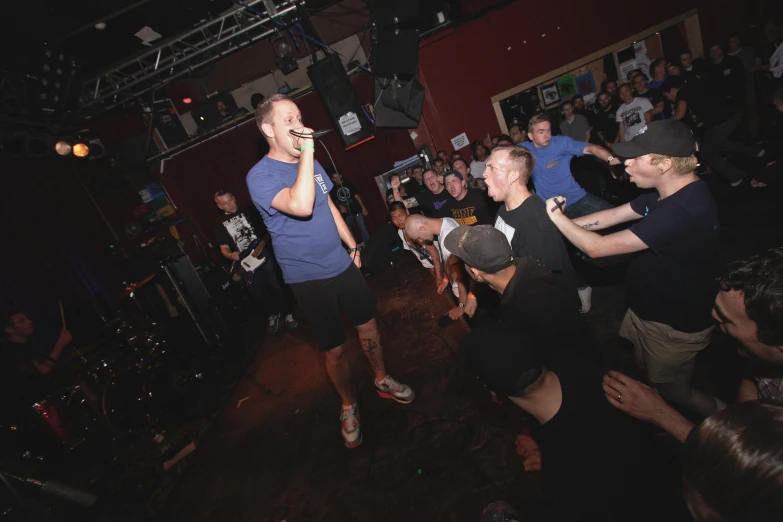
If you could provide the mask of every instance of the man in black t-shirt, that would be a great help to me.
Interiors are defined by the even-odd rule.
[[[613,150],[624,158],[630,181],[643,189],[655,189],[622,206],[571,220],[561,212],[563,197],[552,198],[546,201],[547,214],[562,233],[578,248],[591,257],[601,257],[639,252],[628,270],[626,299],[629,308],[618,333],[633,343],[636,363],[645,370],[648,380],[669,400],[690,408],[705,416],[717,410],[716,398],[692,388],[692,380],[696,354],[710,343],[714,328],[711,310],[716,291],[715,279],[717,275],[718,217],[717,208],[707,186],[694,172],[698,162],[692,154],[695,142],[692,131],[680,122],[666,120],[649,123],[631,142],[617,144]],[[639,221],[626,230],[603,236],[593,232],[633,220]]]
[[[424,172],[422,177],[426,190],[422,191],[415,196],[416,202],[426,216],[435,218],[450,217],[450,213],[446,213],[443,208],[450,199],[450,195],[438,178],[438,174],[433,169],[429,169]],[[400,201],[404,202],[402,198],[395,195],[394,200]]]
[[[574,307],[573,287],[568,293],[557,288],[549,268],[530,256],[516,257],[503,233],[490,225],[478,225],[474,227],[461,226],[450,232],[444,241],[444,247],[463,261],[470,276],[479,283],[485,283],[501,296],[501,310],[506,327],[529,336],[543,351],[539,354],[546,364],[553,355],[575,352],[582,353],[591,358],[598,352],[593,336],[583,319]]]
[[[581,284],[577,294],[577,278],[561,234],[547,216],[544,204],[540,197],[530,192],[527,187],[529,178],[534,166],[534,158],[526,149],[518,147],[501,147],[495,149],[490,157],[485,175],[490,197],[501,204],[496,216],[494,226],[504,234],[510,244],[515,257],[520,258],[530,256],[544,265],[551,271],[554,282],[560,290],[566,294],[576,307],[576,295],[580,296],[582,313],[587,313],[591,306],[591,287]]]
[[[611,150],[612,145],[618,141],[619,131],[619,125],[616,119],[616,112],[619,106],[614,103],[610,94],[605,91],[600,91],[597,97],[598,102],[595,108],[595,113],[592,117],[590,122],[594,132],[591,133],[591,142]]]
[[[467,182],[459,171],[452,170],[447,170],[444,174],[444,184],[451,198],[443,207],[443,212],[449,217],[451,217],[461,225],[466,225],[470,226],[480,224],[488,224],[491,222],[487,207],[486,201],[482,192],[467,188]]]
[[[241,261],[241,255],[245,254],[261,241],[264,245],[257,257],[266,259],[264,264],[255,270],[250,288],[254,300],[263,305],[268,316],[267,330],[271,333],[277,333],[280,316],[284,314],[286,326],[291,330],[299,325],[293,316],[294,304],[288,289],[283,285],[267,230],[254,207],[240,208],[233,193],[220,189],[214,196],[215,205],[225,214],[215,228],[215,236],[222,255],[231,262]]]
[[[732,107],[741,111],[744,105],[747,73],[740,59],[730,55],[725,55],[723,45],[719,43],[715,43],[709,48],[710,62],[707,67],[707,75],[705,83],[706,88],[713,94],[720,96],[729,102]]]
[[[359,229],[361,240],[365,245],[369,243],[370,235],[365,223],[364,218],[369,214],[356,188],[350,181],[344,180],[338,172],[332,172],[330,177],[334,185],[330,192],[330,196],[342,214],[346,224],[353,234],[353,223],[357,224]]]
[[[759,147],[731,141],[728,139],[742,122],[742,113],[736,111],[724,96],[699,89],[699,84],[686,83],[680,77],[670,77],[665,80],[661,89],[667,99],[676,105],[675,112],[671,119],[682,121],[690,126],[692,130],[702,135],[704,160],[712,168],[735,186],[740,185],[747,174],[722,154],[725,152],[735,152],[752,158],[764,155],[764,150]]]
[[[651,112],[653,120],[657,120],[664,119],[664,97],[659,89],[648,87],[648,78],[643,72],[638,72],[633,76],[632,81],[636,96],[640,96],[648,99],[654,108]]]
[[[461,352],[482,383],[499,396],[507,399],[534,418],[542,425],[537,438],[540,444],[543,498],[540,511],[530,519],[562,522],[569,521],[594,521],[661,520],[673,513],[662,513],[666,499],[661,493],[661,484],[655,484],[649,467],[655,464],[650,437],[642,424],[629,417],[624,418],[610,406],[597,382],[601,376],[600,370],[593,362],[577,353],[557,354],[543,362],[539,355],[544,349],[528,336],[502,328],[487,332],[472,331],[461,341]]]
[[[62,368],[63,352],[72,339],[70,332],[63,327],[54,345],[50,350],[37,347],[31,342],[34,334],[34,324],[25,313],[18,311],[5,314],[2,318],[3,337],[0,346],[0,393],[3,399],[0,405],[0,417],[4,420],[30,413],[33,402],[42,400],[52,392],[77,383],[77,376],[67,364]],[[94,392],[91,387],[79,380],[82,387],[81,391],[92,405],[98,404]]]

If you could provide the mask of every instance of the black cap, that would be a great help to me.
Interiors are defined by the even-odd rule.
[[[688,126],[681,122],[674,120],[653,121],[642,128],[636,136],[630,141],[615,144],[612,149],[618,156],[625,158],[634,158],[648,154],[658,154],[671,157],[689,157],[693,155],[695,142],[693,133]]]
[[[462,259],[466,264],[483,272],[493,274],[513,264],[513,257],[510,245],[505,235],[490,225],[477,225],[475,226],[461,226],[453,230],[444,238],[443,243],[448,250]]]
[[[455,170],[449,169],[444,172],[443,176],[444,180],[449,176],[455,176],[459,179],[462,180],[464,179],[461,173]]]
[[[460,356],[476,374],[479,380],[486,386],[501,397],[518,397],[541,376],[544,369],[535,346],[529,336],[516,330],[512,330],[509,326],[498,325],[490,329],[474,329],[460,341]]]

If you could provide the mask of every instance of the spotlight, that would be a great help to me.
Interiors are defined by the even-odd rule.
[[[55,150],[58,155],[65,156],[70,155],[72,151],[72,146],[69,142],[64,140],[59,140],[55,145]]]
[[[293,55],[293,49],[285,37],[281,36],[272,42],[273,48],[276,55],[276,63],[285,76],[297,70],[299,67]]]
[[[192,102],[192,98],[188,97],[183,97],[181,101],[185,104],[191,104]]]
[[[89,154],[90,150],[87,144],[79,142],[73,145],[73,152],[74,156],[81,158],[85,157]]]

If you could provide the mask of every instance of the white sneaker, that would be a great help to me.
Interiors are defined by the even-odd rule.
[[[358,409],[358,404],[355,403],[348,408],[343,408],[340,416],[341,424],[341,433],[346,447],[350,449],[357,447],[362,443],[362,438],[360,428],[360,419]]]
[[[578,293],[582,306],[580,310],[581,314],[585,314],[590,311],[592,303],[591,301],[592,291],[592,287],[586,285],[586,287],[578,289]]]

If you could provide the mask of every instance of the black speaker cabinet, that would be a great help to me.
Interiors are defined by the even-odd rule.
[[[382,79],[377,79],[375,83],[375,97],[377,101],[375,105],[375,119],[377,127],[417,128],[419,124],[425,93],[423,86],[414,78],[409,81]]]
[[[344,146],[348,149],[374,138],[374,126],[366,115],[351,84],[343,65],[338,55],[335,53],[308,67],[308,75],[316,91],[319,95],[331,119],[335,129],[342,139]]]

